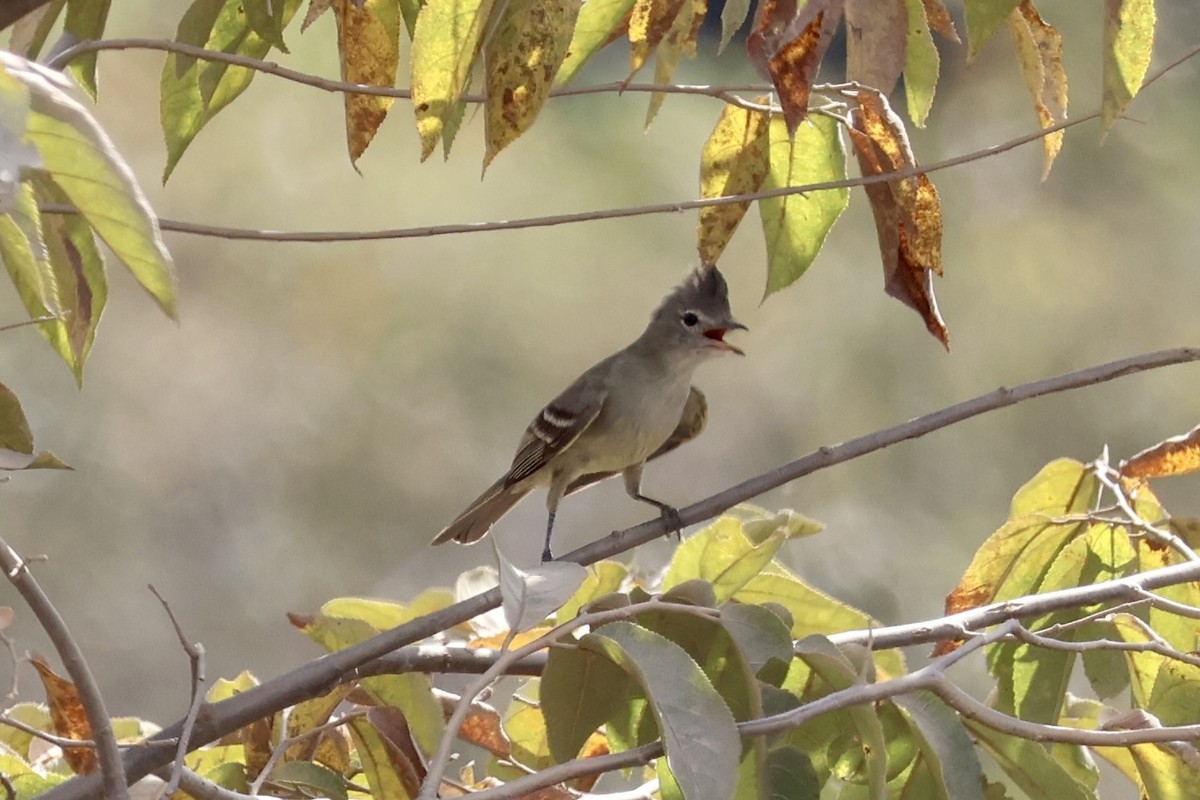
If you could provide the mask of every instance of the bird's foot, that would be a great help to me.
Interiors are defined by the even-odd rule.
[[[541,562],[546,563],[555,560],[553,555],[548,545],[543,551],[541,557]]]
[[[682,519],[678,510],[671,506],[664,504],[660,507],[661,516],[667,527],[667,531],[663,535],[668,538],[673,534],[678,541],[681,541],[682,531],[684,525]]]

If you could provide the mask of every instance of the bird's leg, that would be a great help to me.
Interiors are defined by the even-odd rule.
[[[552,532],[556,513],[552,508],[548,513],[548,519],[543,552],[541,556],[542,564],[554,560],[550,545]]]
[[[625,470],[623,474],[627,494],[634,499],[654,506],[659,509],[661,516],[668,528],[666,535],[675,534],[677,539],[681,538],[683,523],[678,510],[673,506],[642,494],[640,490],[640,482],[643,464],[639,464]]]

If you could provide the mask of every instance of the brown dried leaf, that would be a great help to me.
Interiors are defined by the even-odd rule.
[[[905,65],[908,19],[908,13],[904,0],[845,0],[845,14],[847,38],[847,79],[878,90],[885,95],[891,94]]]
[[[810,0],[797,12],[797,0],[762,0],[757,11],[754,24],[747,40],[748,57],[764,78],[770,79],[776,88],[789,132],[792,136],[806,115],[810,89],[824,54],[835,34],[843,13],[843,0]]]
[[[500,714],[488,704],[477,701],[472,703],[470,709],[459,730],[458,736],[465,741],[483,748],[500,758],[507,758],[511,753],[510,744],[502,729],[502,719]],[[447,695],[442,698],[443,712],[448,720],[458,703],[458,698]]]
[[[707,0],[687,0],[655,52],[655,70],[654,83],[662,85],[669,84],[678,65],[684,56],[695,59],[697,40],[707,7]],[[645,123],[648,128],[665,100],[666,93],[656,92],[651,95]]]
[[[301,34],[332,6],[333,0],[310,0],[309,6],[301,25]]]
[[[1200,470],[1200,425],[1184,434],[1169,438],[1134,455],[1122,462],[1119,471],[1123,476],[1131,478],[1152,478],[1188,474]]]
[[[934,275],[941,275],[941,245],[942,225],[940,203],[935,187],[925,174],[865,186],[875,219],[885,274],[885,292],[918,311],[930,332],[949,350],[948,333],[937,306],[932,283]],[[856,95],[857,108],[852,111],[850,135],[863,175],[887,173],[917,166],[902,122],[892,110],[884,97],[876,92],[859,91]]]
[[[1008,17],[1008,27],[1024,75],[1033,100],[1035,110],[1042,128],[1048,128],[1067,119],[1068,83],[1062,61],[1063,43],[1062,37],[1054,27],[1044,22],[1031,2],[1025,0]],[[1064,131],[1060,130],[1043,137],[1044,162],[1042,180],[1046,179],[1062,146]]]
[[[239,737],[244,749],[247,772],[252,776],[258,776],[269,761],[273,750],[272,733],[273,724],[269,717],[253,721],[239,730]]]
[[[956,44],[961,42],[954,26],[953,20],[941,0],[922,0],[924,6],[926,19],[930,29],[936,32],[944,38]]]
[[[391,87],[395,85],[399,62],[399,32],[401,23],[398,4],[392,0],[334,0],[342,81],[372,86]],[[345,92],[344,96],[348,151],[353,165],[368,146],[392,105],[394,98]]]
[[[92,739],[92,730],[77,688],[73,682],[58,675],[40,654],[30,653],[27,658],[37,672],[44,686],[51,717],[56,734],[62,737],[80,741]],[[89,748],[78,747],[64,749],[64,758],[76,774],[89,774],[95,771],[98,765],[94,751]]]
[[[704,198],[752,193],[760,188],[769,170],[768,129],[770,116],[765,112],[726,104],[702,151],[700,166],[700,193]],[[697,235],[699,256],[702,263],[716,263],[747,210],[749,202],[703,207],[699,212]]]
[[[671,28],[676,18],[684,8],[686,0],[635,0],[630,15],[628,33],[631,46],[629,80],[641,69]]]

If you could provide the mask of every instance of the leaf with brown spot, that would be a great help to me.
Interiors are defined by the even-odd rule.
[[[1200,470],[1200,425],[1184,434],[1169,438],[1126,459],[1120,466],[1119,471],[1123,476],[1131,478],[1153,478],[1188,474]]]
[[[44,686],[55,733],[64,738],[80,741],[92,739],[92,729],[75,683],[58,675],[40,654],[32,653],[27,658],[37,672]],[[89,774],[95,771],[98,765],[94,751],[89,748],[76,747],[64,749],[64,757],[75,774]]]
[[[885,95],[891,94],[905,65],[908,13],[904,0],[845,0],[845,21],[847,44],[846,74],[848,80],[876,89]]]
[[[300,28],[302,34],[314,22],[327,11],[332,7],[333,0],[310,0],[308,8]]]
[[[497,154],[532,125],[552,87],[555,76],[566,55],[580,7],[577,0],[510,0],[496,28],[487,41],[484,62],[487,72],[485,83],[486,90],[485,119],[487,149],[484,158],[485,170]]]
[[[700,166],[700,194],[705,198],[752,193],[758,191],[768,172],[768,137],[769,115],[765,112],[726,104],[702,151]],[[697,230],[698,251],[701,263],[716,263],[747,210],[749,202],[700,208]]]
[[[661,85],[670,84],[675,71],[684,56],[695,59],[697,38],[707,7],[707,0],[685,0],[684,5],[659,45],[655,53],[655,71],[654,82]],[[651,96],[644,126],[648,129],[666,98],[666,92],[654,92]]]
[[[937,306],[933,290],[933,276],[941,274],[941,247],[942,225],[940,202],[935,187],[925,174],[864,186],[873,211],[884,268],[885,291],[919,313],[931,333],[949,350],[948,333]],[[848,129],[863,175],[884,174],[917,166],[902,122],[879,92],[860,91],[855,94],[856,108],[851,111],[852,128]]]
[[[956,44],[960,43],[960,39],[955,28],[952,18],[941,0],[922,0],[924,7],[926,19],[930,29],[936,32],[944,38]]]
[[[1031,2],[1024,0],[1008,17],[1008,26],[1015,50],[1033,100],[1035,111],[1043,130],[1067,119],[1068,81],[1062,61],[1063,41],[1055,27],[1044,22]],[[1042,181],[1046,179],[1062,146],[1064,131],[1060,130],[1043,136],[1043,166]]]
[[[797,12],[797,0],[762,0],[757,11],[754,24],[747,39],[747,52],[750,60],[762,76],[773,82],[791,135],[806,115],[811,86],[824,54],[835,34],[843,13],[843,0],[810,0]]]
[[[486,703],[475,701],[471,705],[467,715],[463,721],[458,732],[458,738],[487,750],[492,754],[501,758],[507,758],[511,752],[510,745],[502,730],[502,718],[496,710]],[[442,698],[443,711],[447,720],[454,711],[459,701],[457,697],[447,695]]]
[[[370,86],[394,87],[399,64],[399,9],[395,0],[335,0],[334,6],[338,32],[338,45],[342,81]],[[355,164],[370,143],[393,103],[395,98],[348,93],[344,97],[348,149],[351,163]]]
[[[414,761],[412,757],[415,753],[409,740],[407,748],[403,743],[402,729],[407,729],[402,712],[394,708],[372,708],[367,717],[354,718],[348,723],[356,745],[356,750],[373,797],[417,797],[424,775],[424,769],[420,760]]]
[[[671,28],[676,19],[683,10],[688,0],[635,0],[630,15],[628,34],[631,45],[629,80],[641,69]]]

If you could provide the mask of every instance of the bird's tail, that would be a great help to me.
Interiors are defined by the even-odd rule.
[[[484,492],[453,521],[433,539],[432,544],[437,545],[453,540],[465,544],[474,542],[485,536],[496,522],[529,491],[506,486],[504,476]]]

